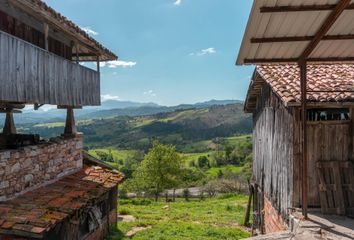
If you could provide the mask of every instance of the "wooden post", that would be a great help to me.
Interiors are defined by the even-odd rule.
[[[49,25],[46,23],[44,23],[43,26],[44,36],[45,50],[47,50],[48,52],[49,48],[48,38],[49,34]]]
[[[74,112],[73,107],[67,107],[67,111],[66,122],[64,131],[64,135],[75,135],[77,133],[76,124],[75,126]]]
[[[11,134],[15,134],[17,133],[16,128],[14,122],[13,114],[12,109],[7,109],[6,113],[6,117],[5,122],[3,129],[3,134],[7,135]]]
[[[308,173],[307,150],[307,111],[306,107],[307,97],[307,65],[306,61],[299,62],[300,72],[301,94],[301,134],[302,156],[302,213],[304,218],[308,220]]]
[[[253,187],[251,183],[249,182],[251,181],[248,181],[249,189],[249,195],[247,207],[246,212],[244,223],[244,225],[248,227],[250,226],[249,222],[250,220],[251,206],[254,193]]]
[[[100,73],[100,62],[99,55],[97,55],[97,72]]]

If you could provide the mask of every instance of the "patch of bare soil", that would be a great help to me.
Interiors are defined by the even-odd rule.
[[[125,237],[132,238],[136,233],[147,230],[148,229],[152,228],[151,226],[148,226],[144,227],[134,227],[126,233]]]
[[[133,222],[137,219],[133,216],[131,215],[118,215],[118,222]]]

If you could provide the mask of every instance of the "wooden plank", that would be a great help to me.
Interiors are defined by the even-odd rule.
[[[326,182],[320,167],[319,164],[316,169],[317,173],[317,177],[318,176],[320,181],[319,186],[319,192],[321,208],[322,213],[326,213],[328,212],[328,208],[327,191]]]
[[[336,192],[335,196],[334,196],[337,208],[337,214],[342,215],[346,214],[345,213],[344,197],[343,192],[341,180],[341,178],[339,164],[335,164],[333,170],[334,176],[334,180],[336,187]]]

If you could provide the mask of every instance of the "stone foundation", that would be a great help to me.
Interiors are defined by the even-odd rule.
[[[82,135],[77,135],[76,137],[68,138],[60,137],[53,139],[48,142],[37,144],[39,145],[28,146],[16,149],[6,150],[0,151],[0,201],[4,201],[17,196],[25,192],[46,184],[50,183],[57,179],[74,172],[82,168],[82,161],[83,139]]]
[[[282,231],[286,230],[286,225],[282,217],[274,207],[273,207],[271,202],[266,198],[264,198],[264,219],[265,231],[266,233],[270,233],[275,232]]]

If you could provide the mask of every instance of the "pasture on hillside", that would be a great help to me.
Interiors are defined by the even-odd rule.
[[[146,240],[154,239],[161,240],[196,240],[194,239],[203,240],[242,239],[250,236],[248,229],[242,226],[247,202],[247,196],[241,195],[221,195],[214,198],[205,198],[204,200],[196,199],[190,199],[188,202],[183,199],[176,199],[176,201],[167,203],[164,201],[155,202],[148,199],[121,199],[119,205],[119,215],[130,216],[130,222],[119,222],[117,227],[113,232],[109,240],[119,240],[123,239]],[[131,234],[136,229],[142,230],[130,238],[126,236]]]

